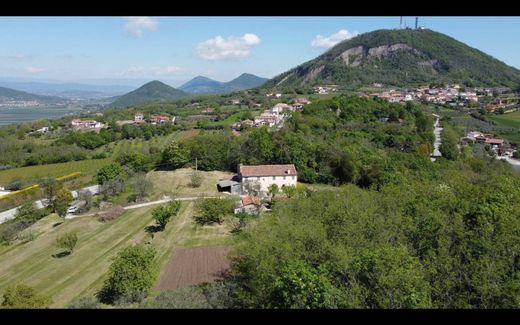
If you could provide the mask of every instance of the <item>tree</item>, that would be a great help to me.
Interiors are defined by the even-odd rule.
[[[122,297],[126,297],[133,302],[137,302],[145,296],[146,296],[155,283],[157,276],[157,266],[155,258],[156,254],[153,247],[146,247],[142,245],[136,245],[127,247],[118,253],[110,267],[107,277],[99,294],[99,298],[101,302],[112,304]]]
[[[109,198],[108,197],[116,195],[120,193],[124,190],[125,186],[125,181],[122,177],[118,177],[107,181],[101,185],[100,189],[100,193],[102,193],[105,200]]]
[[[48,178],[44,178],[40,184],[40,187],[49,205],[53,206],[52,205],[53,200],[56,195],[58,191],[62,186],[62,184],[57,181],[55,180],[57,179],[50,177],[46,177]]]
[[[159,226],[161,230],[164,230],[166,225],[170,220],[176,216],[180,208],[180,201],[171,201],[169,204],[157,207],[153,209],[152,214],[154,219]]]
[[[189,151],[181,144],[174,140],[172,140],[164,150],[162,156],[163,162],[167,164],[172,168],[175,169],[183,167],[189,160]]]
[[[146,174],[139,174],[135,177],[134,184],[134,188],[136,196],[136,198],[138,202],[143,200],[148,194],[152,192],[153,188],[153,184],[146,176]]]
[[[45,308],[50,306],[53,302],[51,297],[43,295],[37,293],[33,288],[23,284],[17,284],[19,285],[8,287],[3,294],[3,301],[1,306],[7,308]]]
[[[272,305],[282,308],[333,308],[337,307],[334,301],[335,289],[331,283],[327,276],[327,271],[323,268],[316,269],[298,260],[290,260],[281,270],[274,283],[273,298]]]
[[[72,253],[78,241],[78,237],[76,233],[74,232],[69,232],[71,233],[67,233],[62,236],[57,238],[56,240],[56,244],[58,248],[61,248],[66,250],[67,252]]]
[[[59,189],[52,203],[54,211],[55,212],[61,217],[63,217],[66,215],[67,211],[69,205],[74,199],[71,193],[68,189],[64,188],[60,188],[62,189]]]
[[[78,193],[78,200],[82,202],[84,202],[84,204],[79,207],[80,212],[83,213],[88,211],[92,208],[93,194],[88,190],[80,190]]]
[[[271,195],[273,200],[275,197],[279,192],[279,188],[277,184],[273,184],[268,187],[268,191]]]
[[[97,181],[99,185],[102,185],[109,181],[114,180],[114,179],[123,177],[126,173],[124,169],[122,168],[120,164],[116,163],[112,163],[110,164],[105,166],[100,169],[99,170],[96,176]]]
[[[196,221],[200,224],[222,223],[224,217],[229,214],[233,213],[234,204],[233,200],[229,199],[213,198],[209,198],[200,200],[197,204],[197,209],[200,215],[196,217]]]

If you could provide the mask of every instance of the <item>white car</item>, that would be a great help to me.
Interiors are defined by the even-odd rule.
[[[77,206],[71,206],[73,207],[69,207],[67,211],[68,214],[73,214],[77,212],[79,211],[77,210],[79,210]]]

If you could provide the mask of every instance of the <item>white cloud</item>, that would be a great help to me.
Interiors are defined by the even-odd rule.
[[[184,70],[181,68],[176,66],[156,67],[132,66],[120,72],[120,76],[153,76],[151,75],[159,76],[177,74]]]
[[[33,74],[43,72],[44,70],[44,69],[31,66],[29,66],[25,68],[26,72]]]
[[[208,60],[238,59],[247,57],[250,55],[251,49],[254,45],[258,45],[261,41],[257,35],[249,33],[247,33],[240,37],[231,36],[224,39],[222,36],[217,36],[200,43],[195,46],[194,50],[197,56],[203,59]]]
[[[313,47],[330,48],[342,41],[345,40],[352,38],[358,35],[358,32],[349,32],[348,30],[342,29],[338,31],[338,32],[327,37],[320,35],[318,35],[312,40],[311,45]]]
[[[156,19],[150,17],[143,16],[139,17],[125,17],[126,22],[127,21],[123,27],[124,31],[130,34],[135,37],[142,37],[144,31],[146,30],[153,31],[157,30],[159,23]]]

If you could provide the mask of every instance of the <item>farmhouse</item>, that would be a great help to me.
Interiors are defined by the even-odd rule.
[[[256,183],[260,186],[259,190],[263,192],[267,192],[269,187],[273,184],[275,184],[280,188],[287,186],[296,186],[297,182],[297,172],[294,164],[276,165],[265,165],[247,166],[240,164],[238,168],[239,179],[242,184],[242,189],[246,183]]]
[[[136,113],[134,116],[134,122],[136,123],[140,123],[144,122],[144,114],[142,113]]]
[[[74,119],[71,121],[71,125],[74,127],[81,128],[103,128],[104,126],[104,124],[100,122],[93,120],[88,120]]]
[[[154,115],[150,117],[153,125],[153,123],[159,124],[163,124],[170,121],[173,123],[175,122],[175,117],[171,118],[166,116]]]

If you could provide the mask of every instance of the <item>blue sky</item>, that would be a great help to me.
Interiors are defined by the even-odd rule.
[[[336,42],[359,33],[398,27],[400,17],[0,17],[0,79],[9,77],[39,80],[78,81],[99,83],[103,80],[163,80],[175,86],[198,75],[202,75],[221,81],[229,81],[245,71],[264,77],[271,77],[317,56],[325,51]],[[446,34],[483,51],[512,66],[520,68],[519,17],[419,17],[419,24]],[[415,17],[403,17],[409,26],[414,26]]]

